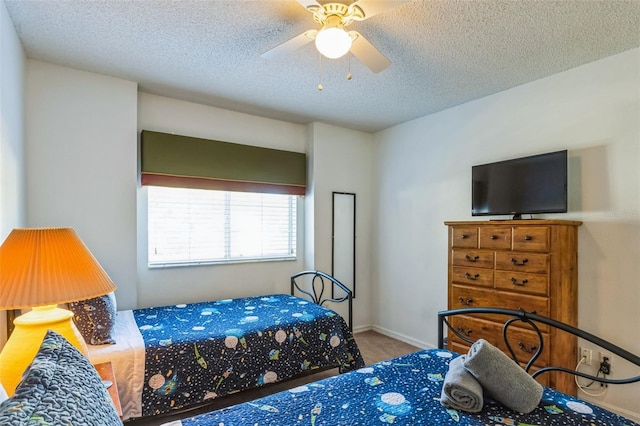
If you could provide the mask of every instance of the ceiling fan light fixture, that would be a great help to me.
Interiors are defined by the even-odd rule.
[[[318,32],[315,39],[315,44],[318,51],[327,58],[336,59],[346,54],[350,50],[352,43],[352,39],[348,32],[344,30],[340,17],[334,16],[335,19],[328,19],[323,29]]]

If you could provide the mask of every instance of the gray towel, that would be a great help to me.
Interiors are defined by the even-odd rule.
[[[493,398],[513,410],[522,413],[528,413],[538,406],[542,396],[543,387],[528,374],[519,365],[497,348],[485,340],[481,339],[472,345],[463,363],[464,367],[470,372]]]
[[[479,382],[463,367],[464,355],[453,359],[449,365],[449,369],[445,376],[442,389],[440,402],[445,407],[474,413],[482,411],[483,406],[483,389]]]

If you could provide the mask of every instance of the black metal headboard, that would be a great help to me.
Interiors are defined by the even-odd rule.
[[[543,316],[519,310],[513,310],[498,308],[464,308],[438,312],[438,345],[439,349],[444,349],[444,330],[445,324],[449,331],[467,343],[471,344],[475,341],[454,328],[448,318],[458,315],[491,314],[502,315],[506,317],[502,331],[504,341],[513,359],[519,362],[507,338],[507,333],[510,326],[518,321],[527,323],[537,334],[539,342],[534,353],[526,364],[525,370],[528,372],[533,363],[541,354],[544,347],[544,341],[543,336],[539,329],[538,324],[545,324],[590,342],[618,356],[635,365],[640,367],[640,357],[624,349],[590,333],[572,326]],[[611,379],[595,376],[560,366],[546,366],[530,374],[534,377],[548,371],[559,371],[607,384],[628,384],[640,381],[640,375],[621,379]]]
[[[352,291],[339,281],[333,277],[323,272],[315,270],[316,271],[306,271],[300,272],[291,276],[291,295],[295,295],[296,290],[309,296],[315,304],[322,305],[326,302],[335,302],[340,303],[346,301],[348,302],[348,325],[351,332],[352,330]],[[344,292],[344,296],[340,297],[324,297],[325,288],[330,293],[332,286],[334,290],[337,288]],[[311,276],[311,291],[303,289],[296,280],[309,279]],[[325,283],[326,279],[330,285],[327,287]]]

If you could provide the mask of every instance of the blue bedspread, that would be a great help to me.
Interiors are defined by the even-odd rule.
[[[327,367],[338,367],[343,372],[362,367],[364,363],[356,343],[343,318],[333,311],[297,297],[285,295],[264,296],[134,310],[134,317],[145,343],[145,384],[142,396],[143,416],[156,415],[228,394],[293,377],[305,371]]]
[[[487,426],[510,425],[525,426],[570,425],[591,426],[638,425],[631,421],[573,397],[546,388],[542,400],[537,408],[529,414],[519,414],[487,398],[482,413],[472,414],[445,408],[438,402],[450,359],[458,355],[442,350],[425,350],[357,370],[348,374],[333,377],[249,402],[182,420],[183,426],[209,425],[240,426],[249,425],[264,426],[303,425],[320,426],[359,425],[368,426],[389,424],[402,425],[464,425]]]

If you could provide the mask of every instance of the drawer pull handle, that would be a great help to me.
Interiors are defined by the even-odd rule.
[[[538,348],[537,346],[533,345],[527,348],[525,344],[523,342],[519,342],[518,345],[521,350],[526,353],[530,353],[529,354],[536,352]]]
[[[491,235],[490,238],[492,240],[494,240],[498,238],[496,235]]]
[[[527,258],[523,259],[520,263],[516,258],[512,258],[511,261],[515,266],[524,266],[528,261],[528,259]]]
[[[465,255],[466,260],[470,262],[476,262],[479,258],[480,257],[476,255],[476,256]]]
[[[464,327],[458,327],[457,330],[460,333],[468,337],[472,333],[472,329],[467,329],[466,331],[462,328]]]
[[[465,272],[465,277],[470,280],[477,280],[479,278],[479,274],[472,275],[467,272],[466,274]]]
[[[511,280],[514,285],[519,286],[525,286],[528,282],[528,280],[526,279],[524,279],[520,282],[518,282],[516,278],[512,277]]]
[[[525,241],[531,241],[533,239],[530,235],[526,235],[524,238]]]
[[[467,234],[462,234],[461,237],[461,239],[465,239],[469,237]]]
[[[464,299],[463,297],[459,297],[458,300],[462,305],[471,305],[471,304],[473,301],[473,299],[471,298]]]

